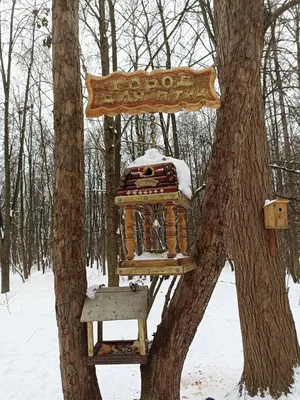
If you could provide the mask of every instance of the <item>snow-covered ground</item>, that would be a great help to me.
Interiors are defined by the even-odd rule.
[[[35,272],[24,285],[16,274],[12,276],[11,292],[7,296],[0,295],[0,400],[62,400],[58,352],[58,344],[54,305],[53,280],[53,273],[49,270],[45,275]],[[181,399],[204,400],[209,396],[217,400],[237,400],[236,386],[239,380],[243,363],[242,348],[234,280],[234,275],[229,268],[225,268],[220,278],[205,315],[187,357],[182,377]],[[123,365],[119,366],[97,366],[99,382],[104,400],[132,400],[139,399],[140,382],[139,366]],[[134,321],[104,323],[104,338],[111,339],[135,338],[137,329]],[[165,281],[149,317],[148,326],[149,338],[159,321],[168,281]],[[290,288],[289,294],[291,306],[300,338],[300,286],[289,282]],[[88,281],[90,285],[103,283],[105,280],[96,269],[88,269]],[[300,373],[297,373],[297,386],[294,395],[287,396],[289,400],[300,400]]]

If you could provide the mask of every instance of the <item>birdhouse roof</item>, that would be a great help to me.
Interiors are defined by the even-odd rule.
[[[81,315],[81,322],[98,321],[128,320],[137,319],[147,319],[147,309],[148,287],[142,286],[137,286],[135,292],[129,287],[125,287],[101,288],[96,291],[95,295],[95,299],[86,298]]]
[[[138,167],[153,166],[163,164],[171,164],[174,166],[178,180],[178,187],[179,191],[183,193],[189,200],[192,196],[191,187],[191,179],[190,170],[186,163],[182,160],[181,160],[161,154],[157,149],[148,149],[144,155],[138,158],[130,164],[128,165],[127,169],[132,169]]]
[[[265,200],[264,206],[263,206],[264,208],[270,206],[270,205],[281,204],[285,204],[290,202],[290,200],[288,199],[276,199],[272,200]]]

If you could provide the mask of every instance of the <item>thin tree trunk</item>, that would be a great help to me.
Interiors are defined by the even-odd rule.
[[[86,365],[87,345],[86,325],[79,322],[85,297],[86,285],[84,223],[84,149],[82,92],[80,74],[78,20],[78,14],[79,0],[53,0],[53,18],[52,22],[53,36],[53,61],[54,107],[55,153],[54,231],[53,236],[53,258],[55,278],[56,313],[58,328],[60,351],[60,365],[64,400],[100,400],[101,396],[97,381],[95,367]]]
[[[2,82],[4,90],[4,96],[5,100],[4,107],[4,147],[5,173],[4,196],[4,230],[3,245],[1,253],[1,293],[7,293],[10,289],[10,276],[9,272],[10,262],[11,235],[12,227],[11,195],[11,184],[10,141],[10,131],[9,112],[10,102],[11,68],[13,47],[14,43],[13,39],[14,29],[14,15],[16,3],[16,0],[12,0],[10,21],[9,42],[7,61],[7,66],[5,69],[5,57],[3,52],[1,23],[0,26],[0,58]]]
[[[106,191],[106,226],[107,256],[108,284],[110,286],[118,286],[119,282],[119,276],[114,272],[117,265],[118,251],[117,247],[118,239],[117,235],[118,223],[118,209],[114,202],[114,199],[116,195],[116,151],[115,146],[116,142],[115,123],[113,118],[105,116],[104,119],[104,133],[105,155],[105,169]],[[100,35],[102,76],[109,74],[109,55],[107,33],[105,15],[105,0],[99,0],[99,7],[100,17],[99,21]],[[117,59],[114,56],[114,65]]]

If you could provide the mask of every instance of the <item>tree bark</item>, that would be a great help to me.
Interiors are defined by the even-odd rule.
[[[78,25],[78,14],[79,0],[53,0],[53,68],[54,102],[55,156],[54,224],[53,245],[53,258],[55,278],[56,313],[60,348],[60,364],[64,400],[100,400],[101,398],[94,367],[88,366],[86,362],[87,352],[87,346],[86,325],[79,322],[85,297],[86,284],[84,225],[84,148],[82,92],[80,73]]]
[[[264,39],[265,14],[263,0],[237,0],[227,1],[215,0],[215,23],[217,31],[218,51],[218,63],[224,103],[226,91],[236,100],[233,106],[239,110],[239,152],[235,155],[241,159],[238,170],[238,185],[233,216],[233,249],[235,264],[237,293],[244,351],[244,368],[239,388],[245,387],[251,397],[268,389],[274,398],[288,392],[293,380],[293,368],[299,363],[300,355],[294,323],[289,306],[284,277],[286,272],[277,253],[276,257],[271,257],[268,243],[268,231],[264,228],[262,206],[271,193],[270,177],[263,105],[260,80],[260,71]],[[227,124],[235,120],[235,115],[229,112]]]
[[[13,212],[11,209],[11,164],[10,141],[10,122],[9,117],[10,101],[11,79],[12,63],[14,40],[14,21],[16,0],[12,0],[11,11],[9,26],[9,39],[7,61],[7,65],[5,68],[5,56],[3,52],[2,34],[2,30],[0,26],[0,56],[1,74],[5,101],[4,104],[4,162],[5,173],[4,194],[4,235],[2,239],[3,243],[1,254],[1,293],[7,293],[10,289],[10,258],[11,242],[12,220]]]
[[[193,251],[198,267],[189,273],[181,277],[167,311],[155,335],[147,364],[141,367],[142,377],[142,391],[141,400],[180,400],[180,377],[185,358],[198,326],[201,321],[220,273],[224,265],[226,257],[226,250],[229,246],[229,231],[233,208],[232,207],[234,196],[236,192],[236,173],[239,163],[238,151],[240,144],[240,133],[243,122],[241,115],[242,104],[234,91],[234,76],[231,71],[226,70],[221,78],[228,84],[224,85],[223,100],[218,115],[215,137],[207,177],[207,184],[203,201],[201,223]]]
[[[262,97],[260,90],[260,68],[265,26],[263,1],[234,0],[230,1],[215,0],[217,52],[222,98],[221,107],[219,111],[202,210],[202,219],[193,253],[198,265],[197,269],[181,277],[168,309],[156,333],[147,364],[142,366],[142,400],[180,400],[180,377],[186,354],[203,315],[225,260],[226,251],[232,248],[228,234],[232,231],[231,222],[235,223],[233,240],[237,265],[237,281],[245,357],[245,365],[242,381],[251,395],[257,394],[259,389],[269,386],[272,393],[286,392],[293,380],[292,369],[299,360],[299,347],[284,285],[284,270],[281,266],[278,257],[270,258],[266,231],[263,226],[262,207],[270,189]],[[254,290],[258,290],[260,296],[256,299]],[[275,304],[269,303],[270,293]],[[278,347],[273,353],[273,343]],[[233,201],[237,196],[240,202]],[[280,323],[281,317],[285,324]]]
[[[117,246],[118,242],[118,237],[117,233],[118,225],[118,209],[114,202],[117,188],[116,175],[117,175],[116,168],[117,155],[116,150],[116,141],[117,135],[115,131],[116,127],[114,118],[106,116],[104,116],[104,133],[105,155],[105,169],[106,191],[106,238],[108,281],[108,286],[114,287],[119,285],[119,276],[114,272],[117,266],[118,254],[118,250]],[[105,7],[105,0],[99,0],[99,18],[100,40],[100,46],[102,75],[104,76],[109,74],[109,47],[107,35]],[[114,54],[114,67],[116,67],[116,54]]]

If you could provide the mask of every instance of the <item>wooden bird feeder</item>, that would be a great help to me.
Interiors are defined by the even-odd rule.
[[[264,206],[264,220],[265,228],[270,229],[288,229],[288,220],[287,205],[289,202],[289,200],[283,199],[276,199],[278,200],[273,200]]]
[[[140,286],[136,286],[133,291],[131,287],[117,287],[101,288],[96,291],[95,295],[95,299],[86,298],[81,317],[81,322],[87,322],[88,352],[87,362],[89,365],[106,364],[142,364],[146,363],[148,354],[147,335],[147,327],[146,323],[147,315],[148,293],[148,287]],[[103,321],[114,321],[116,320],[137,320],[138,324],[138,336],[137,340],[131,340],[103,341]],[[94,322],[98,322],[98,340],[94,344],[93,325]]]
[[[132,276],[137,275],[179,275],[188,272],[196,267],[194,260],[187,256],[187,242],[186,211],[191,205],[191,200],[180,191],[176,167],[171,161],[158,164],[144,165],[125,169],[121,179],[115,200],[116,204],[125,210],[125,244],[127,252],[126,259],[120,262],[116,272],[120,275]],[[155,255],[155,251],[152,247],[151,226],[151,215],[156,208],[163,211],[165,230],[165,254]],[[135,221],[134,215],[136,211],[143,215],[144,225],[144,257],[138,257],[135,253],[136,242]],[[176,253],[178,248],[181,253]]]

